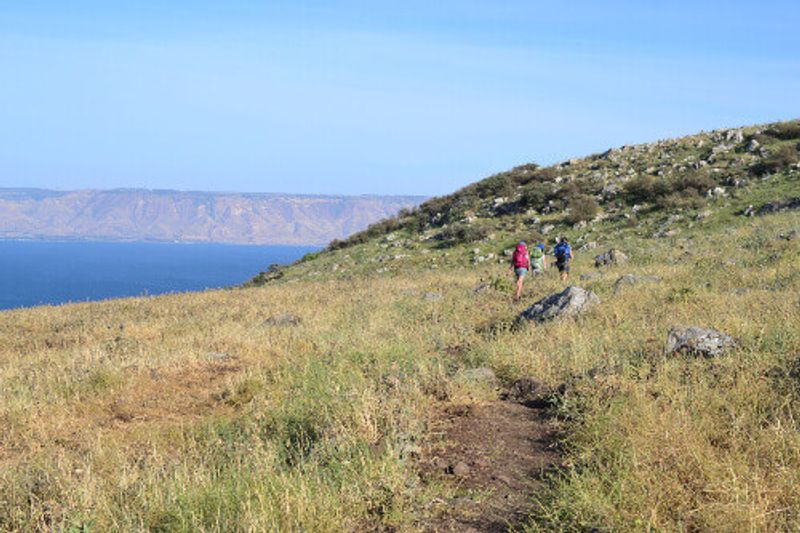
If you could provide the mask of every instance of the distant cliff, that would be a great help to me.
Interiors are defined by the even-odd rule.
[[[404,196],[306,196],[302,195],[194,192],[131,189],[60,191],[33,189],[0,189],[0,238],[132,240],[274,244],[323,244],[366,228],[369,224],[397,213],[400,209],[417,205],[424,198]]]

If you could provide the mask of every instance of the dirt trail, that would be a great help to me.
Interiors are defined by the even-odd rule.
[[[432,429],[440,437],[429,445],[423,465],[423,477],[431,481],[440,481],[456,487],[456,498],[434,502],[436,519],[423,527],[426,531],[443,532],[497,532],[506,531],[525,522],[535,492],[543,487],[541,479],[544,473],[558,466],[560,458],[555,446],[556,426],[546,419],[542,409],[505,401],[495,401],[483,405],[451,406],[443,410]]]

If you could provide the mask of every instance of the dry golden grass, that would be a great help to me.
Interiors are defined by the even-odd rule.
[[[566,470],[554,479],[531,522],[531,529],[696,530],[763,531],[800,528],[800,440],[797,422],[800,411],[800,287],[798,241],[783,241],[776,236],[796,224],[797,216],[785,215],[695,239],[685,253],[663,243],[628,240],[619,244],[633,255],[630,266],[614,268],[589,285],[605,303],[581,318],[515,331],[502,327],[528,304],[562,287],[554,274],[527,282],[525,301],[512,305],[510,295],[496,290],[473,292],[481,280],[507,275],[499,265],[290,283],[254,288],[0,312],[0,530],[106,530],[204,531],[422,529],[430,500],[448,488],[420,485],[409,449],[424,436],[430,407],[442,397],[460,403],[490,400],[494,393],[459,379],[462,367],[490,366],[506,381],[525,375],[570,387],[553,409],[568,427]],[[714,361],[663,355],[666,333],[672,324],[694,324],[723,330],[740,340],[740,348]],[[614,291],[612,282],[625,272],[656,274],[663,281]],[[263,321],[284,312],[304,318],[297,327],[269,327]],[[582,378],[590,368],[618,365],[619,370],[595,379]],[[589,270],[589,258],[579,254],[572,279]],[[441,299],[425,298],[428,291],[443,295]]]

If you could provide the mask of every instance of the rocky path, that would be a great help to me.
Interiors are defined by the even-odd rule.
[[[542,488],[542,475],[558,466],[560,458],[555,447],[556,427],[544,417],[543,409],[506,401],[497,401],[479,405],[449,406],[440,413],[432,430],[437,437],[429,445],[423,464],[423,477],[432,482],[441,482],[451,485],[455,490],[455,497],[434,502],[434,521],[424,525],[424,530],[439,532],[495,532],[506,531],[524,523],[532,504],[532,496]]]

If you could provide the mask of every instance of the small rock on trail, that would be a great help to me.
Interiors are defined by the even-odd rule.
[[[492,369],[484,367],[480,367],[478,368],[466,369],[459,372],[458,376],[461,380],[479,383],[482,383],[488,386],[496,386],[500,383]]]
[[[692,326],[688,327],[676,326],[669,331],[666,344],[666,352],[669,354],[684,353],[706,357],[713,357],[721,355],[730,348],[736,347],[737,344],[733,338],[726,334],[714,329],[708,329]]]
[[[558,318],[575,316],[600,303],[600,299],[592,292],[576,286],[571,286],[560,292],[549,296],[539,301],[521,313],[517,320],[518,324],[532,321],[538,323],[546,322]]]
[[[503,395],[503,399],[519,403],[531,407],[546,407],[554,391],[543,383],[531,377],[523,377],[515,381],[509,388],[507,392]]]

